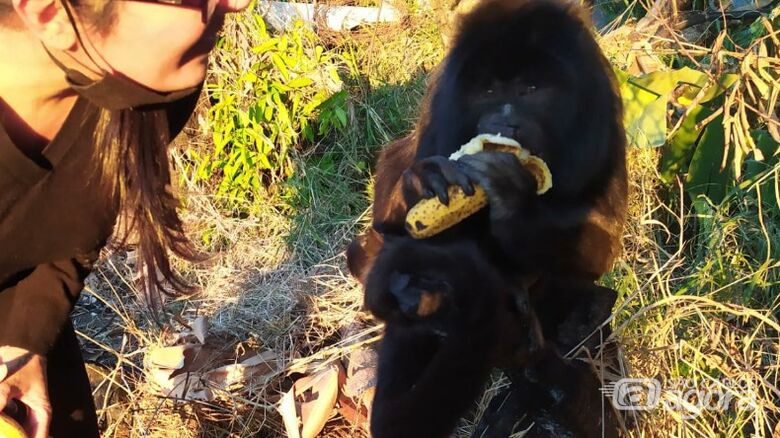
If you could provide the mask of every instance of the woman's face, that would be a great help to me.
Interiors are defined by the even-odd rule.
[[[125,76],[147,87],[160,91],[169,91],[187,88],[201,83],[206,76],[208,54],[216,42],[216,35],[221,28],[226,13],[241,11],[247,7],[251,0],[201,0],[212,2],[213,13],[208,21],[204,24],[202,9],[196,8],[138,1],[115,1],[114,20],[108,30],[101,32],[88,26],[81,26],[85,46],[93,59],[99,60],[103,67]]]

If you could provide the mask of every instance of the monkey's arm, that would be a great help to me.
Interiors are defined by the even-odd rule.
[[[404,233],[404,220],[407,209],[402,192],[401,181],[404,171],[412,164],[416,150],[416,140],[414,134],[410,135],[391,143],[384,148],[378,160],[374,186],[374,203],[372,208],[373,220],[372,227],[351,242],[347,250],[347,265],[352,275],[364,284],[366,275],[370,272],[374,260],[384,244],[384,233],[400,235]]]
[[[489,200],[491,235],[504,260],[511,262],[523,270],[544,274],[578,276],[594,280],[607,271],[619,251],[619,243],[625,208],[625,178],[618,173],[603,183],[586,185],[574,193],[560,193],[553,188],[548,194],[536,195],[534,181],[528,173],[512,155],[504,153],[481,153],[461,158],[468,176],[484,188]]]
[[[485,358],[488,353],[490,342],[481,336],[450,337],[442,339],[430,332],[423,334],[412,327],[387,326],[380,352],[381,361],[378,372],[378,379],[371,420],[372,435],[377,438],[389,437],[432,438],[449,436],[460,418],[480,392],[492,368]]]
[[[403,195],[402,178],[405,171],[411,167],[414,162],[417,148],[417,140],[415,134],[411,134],[390,144],[382,152],[378,161],[374,184],[373,227],[378,233],[404,234],[404,220],[408,208]]]

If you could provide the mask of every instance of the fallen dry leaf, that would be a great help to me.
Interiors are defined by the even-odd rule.
[[[204,373],[203,378],[210,387],[224,390],[228,390],[231,386],[249,381],[257,381],[266,380],[278,372],[280,365],[277,354],[271,351],[266,351],[236,364],[232,364],[220,367]]]
[[[147,353],[147,359],[151,365],[157,368],[172,370],[180,369],[184,366],[185,358],[184,351],[191,347],[191,345],[175,345],[177,346],[151,348]]]
[[[158,392],[161,396],[185,400],[198,400],[209,401],[214,398],[209,388],[205,387],[201,381],[195,373],[187,373],[171,376],[170,370],[154,369],[147,370],[151,382],[154,384]]]
[[[294,390],[290,388],[282,397],[277,407],[278,411],[282,417],[286,432],[288,438],[300,438],[299,418],[297,412],[295,400]]]
[[[146,370],[148,379],[156,389],[160,395],[174,398],[192,400],[211,400],[211,394],[201,381],[198,374],[193,372],[204,366],[206,353],[202,354],[201,345],[191,344],[173,346],[152,348],[147,352],[146,361]]]
[[[213,346],[190,343],[189,344],[152,348],[148,351],[145,360],[145,366],[148,380],[159,394],[163,396],[187,400],[200,400],[211,401],[216,397],[215,390],[227,390],[249,388],[258,383],[265,383],[278,374],[281,368],[281,361],[276,353],[269,351],[264,351],[242,359],[237,363],[220,366],[230,360],[235,360],[226,355],[224,349],[218,349]]]
[[[296,381],[291,389],[284,395],[277,408],[282,416],[289,437],[314,438],[319,434],[328,420],[334,414],[339,392],[339,381],[344,379],[344,370],[340,365],[334,364],[311,375],[302,378]]]
[[[205,340],[208,330],[209,325],[207,317],[199,316],[192,324],[192,330],[193,334],[198,340],[201,344],[205,344]]]

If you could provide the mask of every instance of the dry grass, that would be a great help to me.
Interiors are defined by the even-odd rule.
[[[749,391],[735,391],[732,409],[719,411],[695,408],[696,399],[685,399],[693,405],[685,405],[673,391],[663,392],[662,399],[680,408],[676,410],[657,409],[632,420],[638,426],[630,432],[634,436],[673,436],[741,436],[752,432],[753,436],[772,436],[780,411],[777,406],[779,369],[777,365],[780,352],[780,326],[777,319],[778,301],[766,303],[768,307],[758,307],[758,301],[747,303],[742,294],[748,286],[758,284],[767,297],[777,297],[780,264],[776,261],[740,275],[728,282],[709,284],[702,282],[700,288],[685,288],[691,279],[702,277],[702,267],[691,250],[703,236],[685,237],[668,234],[670,226],[683,231],[688,225],[684,222],[696,220],[679,198],[677,209],[663,203],[652,189],[657,186],[658,178],[652,165],[655,151],[645,150],[632,153],[632,217],[625,240],[627,252],[608,282],[629,282],[629,287],[621,288],[629,293],[618,303],[612,324],[615,338],[620,344],[620,367],[606,370],[610,380],[625,377],[656,378],[664,384],[664,388],[675,389],[675,379],[687,379],[697,388],[711,387],[727,391],[720,383],[727,379],[746,382]],[[755,410],[733,409],[737,400],[755,402]],[[739,258],[740,247],[736,246],[724,252],[725,257]],[[677,224],[662,223],[658,216],[673,217]],[[726,229],[731,218],[722,218]]]
[[[196,296],[169,302],[160,323],[156,322],[141,302],[130,298],[135,294],[133,265],[124,252],[108,254],[88,283],[81,314],[76,316],[89,359],[112,366],[105,371],[117,405],[105,407],[101,412],[109,424],[104,436],[254,436],[259,433],[277,437],[283,429],[273,404],[287,379],[286,372],[336,360],[362,344],[376,340],[380,328],[363,324],[366,316],[360,310],[362,293],[354,281],[345,273],[341,251],[344,242],[333,242],[330,258],[308,268],[291,252],[284,236],[289,234],[292,220],[270,205],[259,215],[240,219],[225,217],[215,208],[207,194],[188,192],[186,218],[194,237],[208,229],[212,243],[206,249],[212,258],[202,266],[180,265],[181,270],[201,289]],[[160,397],[143,373],[142,358],[149,347],[171,344],[179,332],[186,329],[182,322],[190,323],[198,316],[208,316],[210,323],[208,344],[239,355],[243,349],[269,349],[278,353],[284,367],[276,378],[255,387],[221,394],[212,402],[178,402]]]
[[[102,383],[96,394],[107,436],[281,436],[283,427],[273,404],[292,381],[287,373],[324,366],[379,338],[381,327],[361,310],[361,290],[345,271],[343,250],[347,241],[366,221],[364,210],[348,219],[335,220],[329,215],[340,193],[360,191],[371,185],[367,174],[356,174],[339,169],[327,174],[310,167],[306,189],[315,198],[306,212],[290,215],[289,205],[274,195],[252,207],[253,215],[230,217],[220,210],[207,187],[182,178],[181,190],[187,202],[185,217],[192,235],[212,258],[202,266],[179,265],[180,271],[201,289],[196,296],[169,302],[164,313],[157,321],[138,300],[130,298],[135,294],[133,260],[125,251],[107,254],[90,280],[75,317],[88,360],[101,364]],[[756,241],[779,244],[776,224],[767,226],[757,219],[764,214],[738,199],[730,210],[713,208],[710,218],[694,215],[681,188],[664,189],[657,174],[658,150],[631,150],[630,155],[631,195],[623,256],[604,282],[621,293],[612,324],[619,351],[616,358],[590,360],[610,382],[622,377],[653,377],[665,382],[684,377],[703,385],[727,378],[748,381],[757,406],[754,410],[703,411],[691,418],[660,409],[626,419],[631,436],[771,436],[778,418],[780,333],[780,264],[774,251],[756,257]],[[368,29],[354,41],[332,40],[333,46],[351,49],[366,76],[355,81],[358,95],[351,104],[354,132],[316,149],[333,149],[347,160],[369,159],[376,147],[406,129],[414,117],[411,111],[421,94],[422,75],[441,56],[442,40],[434,31],[435,17],[419,18],[416,26],[390,32]],[[220,393],[213,401],[179,401],[159,396],[149,382],[142,359],[150,347],[169,344],[198,316],[208,316],[211,322],[207,344],[233,357],[258,349],[276,351],[282,366],[272,379]],[[498,374],[458,434],[466,437],[493,394],[508,383]],[[362,433],[337,416],[328,423],[324,437],[358,436]],[[209,147],[203,139],[195,126],[188,137],[191,147]],[[303,167],[309,155],[298,157]],[[405,59],[399,55],[412,52],[416,55]]]

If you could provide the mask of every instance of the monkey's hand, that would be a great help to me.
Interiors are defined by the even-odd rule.
[[[476,154],[463,156],[457,162],[464,164],[462,171],[467,174],[470,181],[474,181],[484,189],[488,197],[491,221],[504,221],[515,218],[523,213],[524,208],[535,195],[537,188],[537,183],[532,173],[522,165],[515,155],[503,152],[480,152]]]
[[[453,287],[448,280],[442,276],[430,275],[420,272],[410,272],[410,273],[394,271],[390,275],[387,292],[394,297],[401,314],[410,321],[417,321],[434,320],[446,313],[452,302]]]
[[[458,186],[469,196],[474,194],[473,182],[464,171],[464,167],[459,162],[451,160],[443,156],[433,156],[418,161],[402,174],[402,192],[407,205],[413,206],[423,199],[428,199],[436,196],[445,205],[449,204],[448,186]]]
[[[476,327],[487,327],[493,321],[503,287],[500,277],[496,274],[473,243],[469,242],[444,245],[432,245],[409,238],[389,241],[377,258],[365,284],[365,305],[377,317],[389,323],[426,327],[441,333],[450,333],[459,329],[472,330]]]

